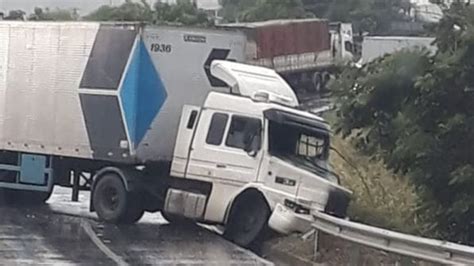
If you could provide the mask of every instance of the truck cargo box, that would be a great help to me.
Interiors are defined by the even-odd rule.
[[[201,105],[210,90],[228,91],[222,82],[211,77],[209,68],[212,59],[232,59],[238,61],[244,61],[245,35],[232,31],[220,31],[160,26],[142,26],[134,24],[23,22],[1,21],[0,26],[0,150],[7,150],[129,163],[139,163],[171,159],[182,106],[186,104]]]
[[[426,48],[429,52],[436,53],[436,46],[432,45],[436,38],[428,37],[397,36],[368,36],[364,38],[362,45],[362,63],[368,63],[374,60],[374,59],[406,49],[410,50]]]
[[[331,38],[328,21],[320,19],[297,19],[293,20],[273,20],[262,22],[225,24],[220,26],[226,28],[237,28],[242,30],[247,35],[247,44],[246,61],[249,63],[273,68],[279,72],[295,71],[303,69],[312,68],[332,64],[331,49]]]

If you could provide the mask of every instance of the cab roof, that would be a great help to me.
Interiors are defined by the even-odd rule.
[[[219,110],[262,118],[265,116],[265,112],[272,110],[276,110],[296,116],[306,120],[307,119],[315,121],[319,126],[329,130],[329,126],[321,117],[311,113],[294,108],[271,102],[261,102],[255,101],[248,97],[218,92],[211,92],[208,96],[204,104],[204,108]]]

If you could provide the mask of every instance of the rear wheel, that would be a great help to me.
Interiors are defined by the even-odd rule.
[[[127,191],[120,177],[114,174],[107,174],[98,180],[92,195],[94,208],[100,219],[110,223],[119,224],[132,224],[138,221],[143,216],[144,212],[143,208],[142,208],[139,195]]]
[[[270,210],[266,201],[262,195],[257,193],[250,193],[237,199],[232,207],[228,222],[224,232],[224,237],[233,242],[243,247],[250,247],[253,243],[262,238],[266,230],[269,217],[270,217]]]
[[[136,223],[142,218],[145,213],[145,211],[139,206],[135,207],[137,208],[130,208],[128,212],[124,218],[122,222],[122,223],[127,224],[132,224]]]

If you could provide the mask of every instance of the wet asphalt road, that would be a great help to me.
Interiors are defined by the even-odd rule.
[[[45,206],[40,207],[0,206],[0,265],[134,265],[268,265],[269,263],[250,252],[234,245],[226,241],[217,235],[196,225],[182,226],[170,225],[158,214],[147,214],[138,224],[131,226],[119,226],[104,224],[98,221],[94,214],[88,213],[88,193],[81,192],[80,203],[70,202],[70,190],[57,187],[52,197]]]

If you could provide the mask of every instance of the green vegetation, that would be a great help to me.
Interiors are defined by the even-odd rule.
[[[320,1],[326,3],[317,7],[319,8],[313,11],[332,21],[352,22],[356,32],[369,32],[373,34],[381,34],[385,35],[389,34],[393,22],[400,21],[406,21],[410,19],[407,16],[410,4],[406,1],[402,0],[334,0],[330,1]]]
[[[146,1],[136,2],[130,0],[126,0],[124,4],[116,7],[108,6],[103,6],[101,7],[84,18],[85,20],[100,21],[139,21],[157,24],[164,23],[170,23],[182,25],[194,25],[209,26],[213,24],[213,21],[208,17],[206,13],[197,9],[190,1],[180,1],[175,5],[171,5],[158,2],[152,7]]]
[[[138,21],[149,22],[153,20],[153,11],[150,5],[145,1],[135,2],[128,0],[125,3],[119,6],[110,6],[106,5],[102,6],[88,15],[84,17],[84,20],[101,21]]]
[[[277,1],[265,0],[222,0],[223,10],[223,15],[225,20],[231,22],[239,21],[244,22],[249,22],[262,21],[274,19],[282,19],[299,18],[314,17],[314,14],[306,11],[301,0],[281,0]]]
[[[154,24],[168,24],[185,25],[212,26],[214,22],[204,11],[198,9],[189,1],[180,1],[175,5],[164,4],[157,2],[151,7],[146,0],[137,1],[127,0],[121,6],[111,6],[105,5],[100,7],[91,13],[81,18],[75,9],[44,9],[37,7],[31,15],[27,16],[25,11],[19,10],[11,10],[5,18],[7,20],[22,20],[26,19],[40,21],[72,21],[76,20],[99,21],[115,21],[138,22],[144,22]]]
[[[79,15],[75,9],[70,10],[66,9],[55,9],[51,10],[47,8],[43,10],[42,8],[36,7],[33,14],[31,14],[28,18],[28,20],[47,21],[71,21],[78,20],[80,16]]]
[[[406,179],[391,172],[381,160],[377,160],[363,154],[355,148],[352,142],[352,138],[343,139],[339,134],[332,137],[332,147],[338,151],[333,151],[331,155],[331,166],[335,172],[342,176],[342,185],[350,189],[354,194],[349,210],[349,217],[353,220],[384,228],[406,233],[414,234],[422,232],[418,222],[416,210],[418,199],[414,186]]]
[[[433,57],[424,51],[403,52],[385,57],[360,69],[354,68],[345,69],[341,77],[331,85],[339,99],[337,131],[346,136],[352,136],[358,148],[376,160],[381,159],[387,166],[398,174],[407,177],[415,187],[419,198],[416,210],[423,231],[437,237],[457,241],[472,242],[474,233],[472,223],[474,216],[474,155],[472,151],[474,144],[474,110],[471,106],[474,101],[474,32],[474,7],[468,7],[455,5],[436,28],[438,52]]]
[[[25,18],[26,14],[24,11],[20,10],[12,10],[10,11],[9,11],[8,15],[6,15],[4,19],[7,20],[23,20]]]
[[[393,22],[410,20],[406,15],[410,7],[405,0],[220,0],[223,7],[220,13],[225,22],[246,22],[263,21],[273,19],[286,19],[309,18],[315,17],[326,18],[332,21],[352,22],[356,32],[368,32],[376,34],[388,34]],[[203,11],[198,9],[188,0],[179,0],[175,6],[158,2],[151,6],[146,0],[137,1],[127,0],[121,6],[112,6],[104,5],[81,19],[75,10],[56,9],[52,10],[36,8],[34,13],[27,18],[31,20],[80,20],[78,19],[97,21],[138,21],[157,24],[164,23],[187,25],[212,26],[214,21]],[[25,18],[26,12],[19,10],[12,10],[4,19],[20,20]]]
[[[402,0],[277,0],[222,0],[223,10],[221,14],[225,21],[230,22],[245,22],[262,21],[272,19],[303,18],[313,17],[326,18],[332,21],[350,22],[354,24],[354,29],[358,32],[369,32],[375,34],[389,34],[393,22],[400,21],[410,21],[407,15],[410,7],[409,2]]]

